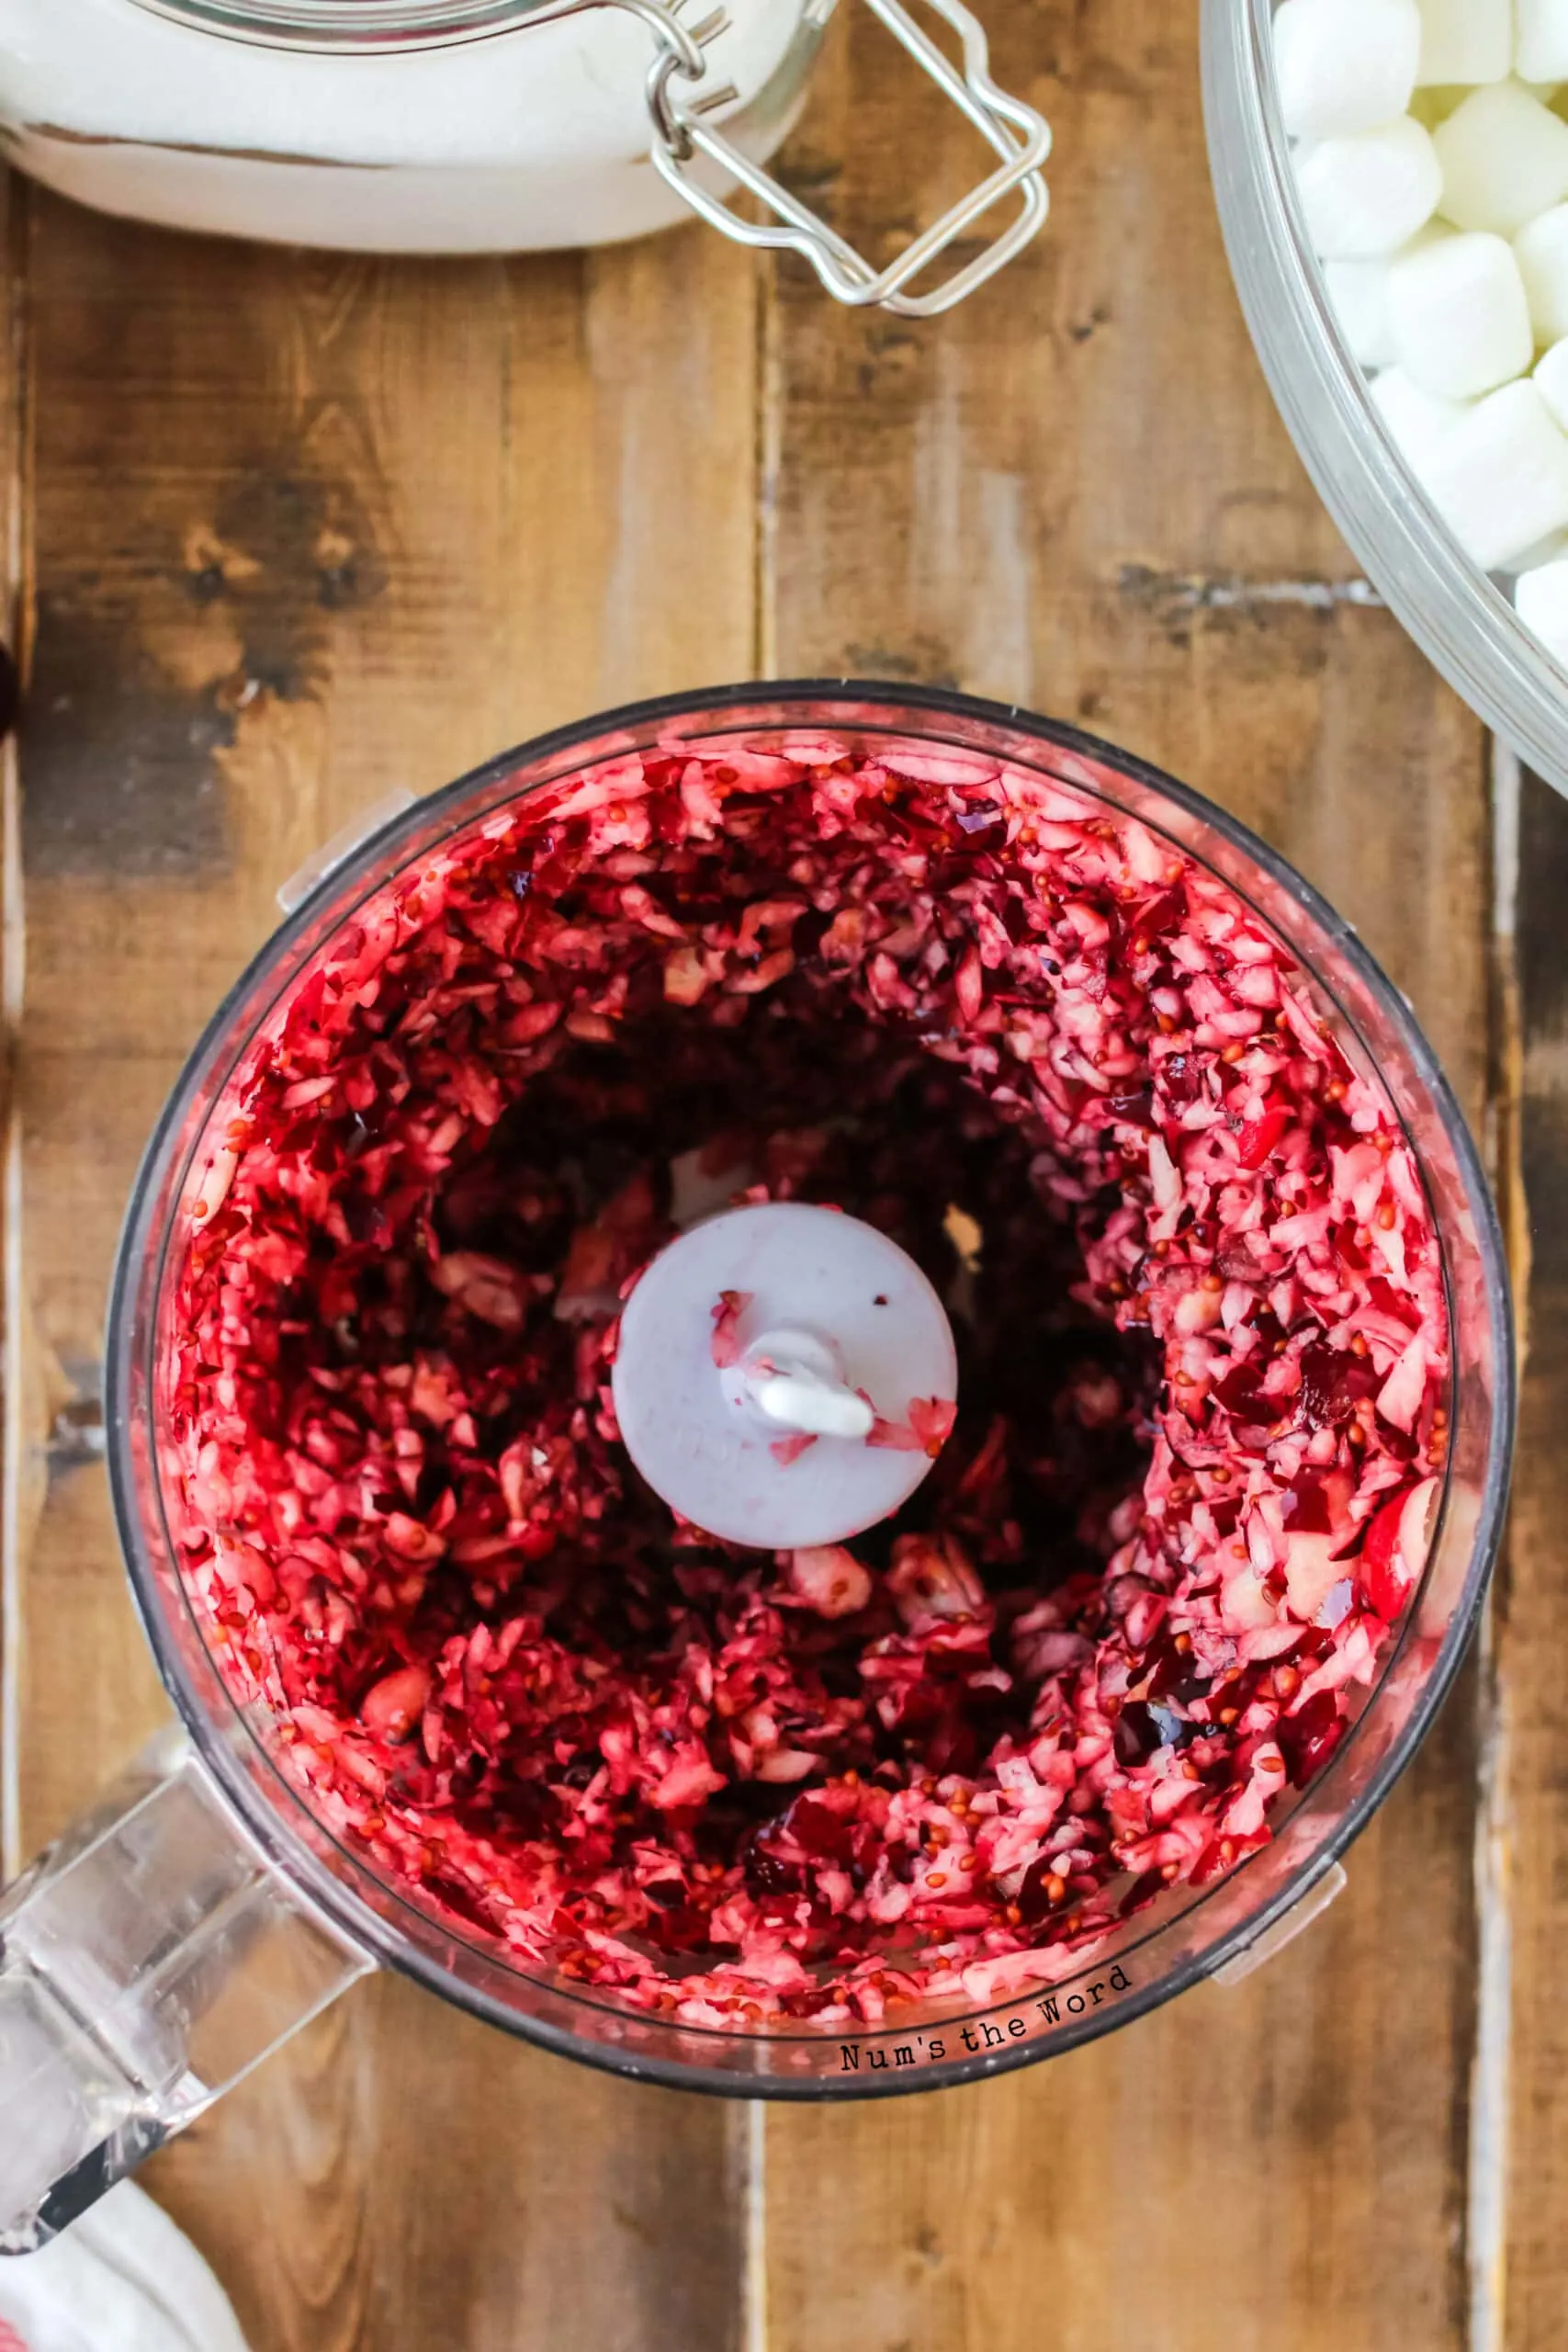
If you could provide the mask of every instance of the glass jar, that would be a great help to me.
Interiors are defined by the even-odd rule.
[[[761,168],[794,121],[833,0],[0,0],[0,124],[11,159],[34,177],[86,205],[173,227],[356,251],[457,254],[576,247],[628,239],[671,225],[694,209],[742,243],[804,251],[839,299],[919,313],[946,307],[1001,266],[1044,220],[1046,124],[990,84],[982,29],[957,0],[925,0],[963,42],[957,66],[897,0],[866,1],[993,146],[998,169],[886,270],[877,272]],[[903,289],[993,204],[1016,191],[1017,206],[998,235],[923,297]],[[755,194],[769,218],[745,222],[723,200],[738,184]]]
[[[1500,1532],[1515,1413],[1512,1341],[1501,1235],[1464,1122],[1406,1005],[1339,917],[1265,844],[1196,795],[1140,762],[1053,722],[941,691],[804,682],[691,694],[605,715],[515,751],[320,860],[284,924],[216,1014],[167,1104],[137,1183],[118,1262],[108,1329],[107,1447],[121,1542],[142,1618],[183,1726],[0,1903],[0,2113],[28,2127],[0,2133],[0,2252],[39,2245],[361,1973],[393,1965],[498,2028],[626,2075],[705,2091],[826,2101],[965,2081],[1046,2057],[1128,2023],[1206,1975],[1235,1976],[1279,1944],[1344,1882],[1337,1861],[1412,1757],[1454,1674],[1477,1613]],[[1341,1747],[1299,1797],[1274,1811],[1272,1841],[1201,1891],[1179,1885],[1120,1925],[1062,1981],[987,2001],[929,1997],[874,2029],[783,2018],[743,2030],[702,2028],[628,2005],[426,1906],[309,1804],[280,1765],[276,1725],[231,1694],[181,1577],[160,1461],[162,1339],[232,1081],[282,999],[321,965],[386,883],[569,774],[633,751],[779,729],[821,729],[862,748],[893,737],[1024,767],[1137,820],[1240,893],[1284,947],[1352,1064],[1376,1073],[1404,1128],[1440,1242],[1453,1338],[1450,1438],[1441,1501],[1422,1580]]]

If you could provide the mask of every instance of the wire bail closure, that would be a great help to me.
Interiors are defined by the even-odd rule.
[[[1036,110],[1000,91],[991,78],[985,28],[961,0],[925,0],[925,5],[959,35],[963,67],[955,66],[898,0],[865,0],[868,6],[1000,156],[999,167],[912,242],[896,260],[879,271],[824,220],[702,117],[734,95],[730,90],[682,106],[674,88],[677,77],[694,78],[672,39],[655,60],[647,85],[656,137],[651,159],[660,175],[705,220],[733,241],[761,250],[793,250],[808,259],[829,295],[848,307],[879,307],[903,317],[928,318],[947,311],[998,272],[1033,238],[1046,219],[1050,197],[1040,169],[1052,150],[1051,128]],[[1003,232],[930,292],[913,295],[903,290],[997,203],[1015,192],[1021,202]],[[699,153],[734,178],[773,214],[777,226],[748,221],[691,175],[689,166]],[[610,5],[633,6],[645,21],[655,13],[668,19],[670,34],[683,30],[659,0],[610,0]],[[693,29],[699,48],[728,21],[721,13]],[[819,27],[826,24],[836,0],[807,11]]]
[[[991,78],[985,28],[962,0],[925,0],[925,5],[960,37],[963,66],[955,66],[899,0],[866,0],[867,6],[999,155],[998,168],[911,243],[900,256],[879,272],[839,233],[704,118],[739,97],[732,84],[682,102],[675,84],[700,81],[705,69],[704,51],[732,22],[722,5],[689,29],[680,20],[684,0],[550,0],[531,21],[567,17],[601,5],[623,7],[649,27],[660,45],[648,77],[647,96],[655,133],[651,160],[661,176],[705,221],[733,241],[754,249],[795,251],[808,259],[829,295],[848,307],[879,307],[904,317],[927,318],[947,311],[997,273],[1035,235],[1048,216],[1049,193],[1040,169],[1052,150],[1050,126],[1035,109],[1000,91]],[[913,295],[903,290],[996,204],[1015,192],[1021,200],[1012,220],[991,243],[928,294]],[[756,197],[779,225],[750,222],[699,183],[689,168],[700,154]],[[832,15],[836,0],[809,0],[805,20],[819,32]]]

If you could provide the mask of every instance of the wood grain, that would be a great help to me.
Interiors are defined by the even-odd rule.
[[[1562,2219],[1568,2192],[1568,2037],[1562,2004],[1562,1951],[1568,1930],[1568,1711],[1562,1671],[1563,1615],[1568,1607],[1568,1472],[1562,1438],[1568,1389],[1568,964],[1563,956],[1562,910],[1568,882],[1568,807],[1535,778],[1526,776],[1520,799],[1514,944],[1519,1008],[1519,1166],[1530,1263],[1527,1354],[1509,1545],[1497,1599],[1495,1647],[1506,1878],[1498,1894],[1509,1942],[1511,2046],[1506,2061],[1511,2131],[1490,2160],[1505,2169],[1504,2263],[1497,2289],[1508,2352],[1558,2352],[1567,2303]]]
[[[423,790],[540,728],[618,699],[753,667],[755,285],[750,266],[696,233],[612,256],[456,267],[351,263],[166,238],[28,197],[37,633],[23,760],[27,991],[17,1054],[21,1289],[12,1351],[27,1510],[13,1574],[26,1626],[17,1740],[23,1827],[33,1841],[55,1828],[162,1712],[152,1671],[133,1628],[94,1450],[105,1283],[141,1141],[202,1019],[276,916],[273,890],[310,849],[398,781]],[[487,2033],[407,1985],[381,1983],[324,2021],[152,2167],[149,2179],[218,2264],[259,2351],[468,2347],[729,2346],[738,2324],[739,2227],[730,2110],[603,2081]]]
[[[1486,816],[1481,731],[1382,613],[1334,590],[1351,572],[1287,444],[1247,346],[1212,219],[1197,111],[1192,14],[1138,0],[1041,7],[1021,0],[987,11],[1001,79],[1029,85],[1055,125],[1053,228],[1002,283],[931,329],[835,316],[791,279],[772,324],[781,546],[773,619],[781,670],[876,670],[944,680],[1077,718],[1168,765],[1259,827],[1348,910],[1416,1002],[1476,1114],[1486,1073]],[[873,2109],[772,2113],[766,2128],[769,2343],[778,2352],[853,2344],[873,2352],[1155,2352],[1219,2342],[1270,2352],[1435,2352],[1467,2341],[1463,2134],[1473,2007],[1472,1702],[1463,1693],[1351,1864],[1351,1888],[1331,1917],[1244,1987],[1204,1990],[1111,2042],[1001,2082]],[[920,100],[885,98],[876,33],[859,23],[838,54],[830,113],[859,130],[830,192],[835,217],[860,234],[915,157],[914,205],[944,168],[942,123]]]

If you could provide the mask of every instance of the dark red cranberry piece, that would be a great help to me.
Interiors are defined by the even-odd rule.
[[[760,1843],[752,1842],[746,1854],[745,1871],[748,1886],[756,1894],[765,1894],[798,1891],[802,1882],[800,1868],[785,1861]]]
[[[1156,1074],[1168,1102],[1173,1108],[1185,1109],[1199,1100],[1203,1091],[1201,1064],[1197,1057],[1178,1051],[1156,1065]]]
[[[649,1916],[647,1931],[661,1948],[672,1951],[704,1951],[709,1943],[710,1925],[708,1914],[697,1907],[683,1902],[672,1908],[656,1911]]]
[[[462,1920],[490,1935],[496,1934],[494,1924],[483,1907],[478,1895],[461,1880],[443,1879],[430,1883],[429,1889],[443,1907]]]
[[[1124,1919],[1146,1906],[1166,1887],[1162,1873],[1156,1869],[1140,1874],[1133,1881],[1120,1901],[1118,1916]]]
[[[1368,1294],[1371,1303],[1381,1311],[1412,1330],[1419,1325],[1419,1310],[1411,1297],[1397,1291],[1385,1276],[1373,1273],[1368,1283]]]
[[[1145,1087],[1132,1092],[1110,1094],[1106,1099],[1106,1107],[1116,1123],[1148,1128],[1153,1123],[1153,1095],[1150,1088]]]
[[[1050,1914],[1061,1898],[1062,1881],[1055,1871],[1053,1859],[1042,1855],[1026,1871],[1015,1900],[1023,1922],[1031,1926],[1036,1925]]]
[[[1286,1516],[1290,1532],[1329,1533],[1332,1528],[1325,1490],[1320,1479],[1309,1476],[1298,1480],[1286,1499]]]
[[[1352,1223],[1346,1221],[1331,1228],[1336,1250],[1348,1269],[1356,1273],[1364,1273],[1369,1264],[1368,1255],[1355,1238],[1356,1229]]]
[[[785,1818],[788,1832],[807,1853],[827,1860],[843,1863],[852,1858],[856,1824],[855,1815],[841,1814],[818,1798],[807,1795],[798,1799]]]
[[[1186,1683],[1190,1672],[1186,1654],[1176,1649],[1169,1636],[1162,1634],[1147,1654],[1156,1659],[1146,1685],[1146,1696],[1151,1702],[1173,1695]]]
[[[1324,1767],[1338,1747],[1348,1728],[1333,1691],[1316,1691],[1295,1713],[1280,1719],[1275,1731],[1292,1784],[1303,1788]]]
[[[979,1763],[983,1745],[977,1729],[961,1706],[945,1710],[931,1733],[925,1750],[925,1760],[931,1773],[972,1772]]]
[[[1130,919],[1127,926],[1135,954],[1145,952],[1147,944],[1176,928],[1185,913],[1185,891],[1179,885],[1157,894]]]
[[[1275,1400],[1260,1397],[1261,1374],[1249,1362],[1235,1366],[1214,1384],[1213,1394],[1224,1409],[1240,1421],[1255,1425],[1268,1424],[1277,1417]]]
[[[495,1811],[520,1837],[538,1839],[559,1829],[559,1806],[552,1790],[536,1781],[519,1781],[504,1789],[494,1800]]]
[[[795,919],[790,936],[793,951],[797,958],[803,961],[816,955],[823,937],[830,927],[833,919],[831,915],[811,908]]]
[[[1361,1358],[1321,1340],[1312,1342],[1303,1352],[1300,1364],[1301,1381],[1300,1406],[1307,1419],[1314,1427],[1338,1426],[1349,1419],[1357,1404],[1372,1396],[1380,1383],[1369,1358]]]

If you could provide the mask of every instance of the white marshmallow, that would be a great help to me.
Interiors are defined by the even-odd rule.
[[[1430,134],[1407,117],[1373,130],[1303,144],[1295,152],[1298,190],[1314,251],[1326,259],[1365,259],[1388,255],[1406,242],[1429,220],[1439,197],[1442,177]]]
[[[1554,344],[1537,364],[1533,379],[1554,418],[1568,432],[1568,338]]]
[[[1414,90],[1421,40],[1421,17],[1416,0],[1285,0],[1272,20],[1278,90],[1285,128],[1292,137],[1318,140],[1371,129],[1404,114]]]
[[[1417,86],[1488,84],[1506,78],[1511,68],[1514,31],[1512,0],[1418,0],[1422,28],[1417,75]]]
[[[1328,261],[1323,271],[1329,300],[1351,354],[1361,366],[1371,368],[1391,366],[1395,356],[1388,302],[1388,261],[1379,258],[1361,261]]]
[[[1475,89],[1432,134],[1443,174],[1441,214],[1459,227],[1512,236],[1529,220],[1568,196],[1568,125],[1515,80]]]
[[[1530,366],[1534,345],[1523,281],[1512,249],[1500,236],[1468,233],[1428,242],[1392,262],[1388,282],[1389,316],[1397,362],[1423,390],[1441,399],[1461,400],[1483,393],[1524,372]]]
[[[1568,555],[1568,529],[1561,529],[1548,534],[1509,560],[1507,570],[1517,574],[1556,561]]]
[[[1558,560],[1521,571],[1514,586],[1514,604],[1520,618],[1558,662],[1568,668],[1568,560]]]
[[[1568,0],[1517,0],[1516,67],[1520,79],[1546,84],[1568,78]]]
[[[1436,399],[1417,387],[1404,372],[1394,367],[1378,375],[1370,385],[1371,397],[1398,450],[1419,480],[1425,481],[1431,461],[1450,433],[1471,413],[1468,404]]]
[[[1537,343],[1544,347],[1568,334],[1568,204],[1558,204],[1526,224],[1513,243],[1525,287]]]
[[[1435,504],[1469,554],[1485,570],[1501,569],[1549,533],[1568,526],[1568,443],[1533,380],[1508,384],[1479,402],[1432,451],[1422,476]]]

